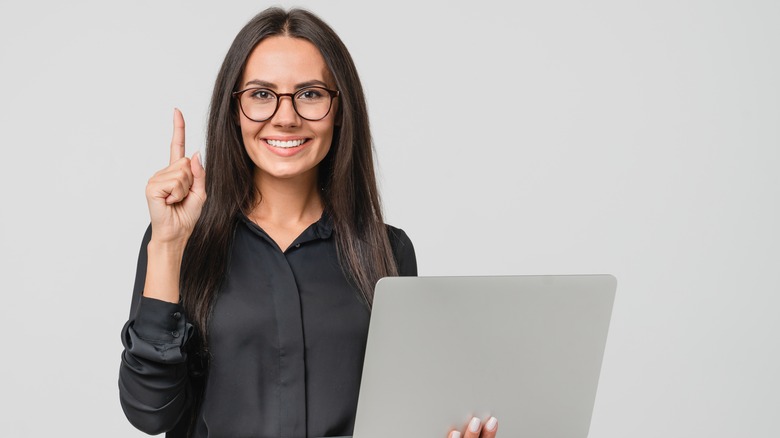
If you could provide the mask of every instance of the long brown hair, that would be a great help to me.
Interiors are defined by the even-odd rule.
[[[253,178],[254,165],[245,149],[236,119],[237,103],[230,93],[237,91],[249,54],[260,41],[269,36],[280,35],[306,39],[319,49],[340,91],[338,119],[330,151],[319,166],[319,178],[325,207],[333,221],[337,250],[344,272],[360,292],[367,306],[371,306],[375,281],[384,276],[397,275],[397,269],[382,216],[372,157],[373,148],[364,93],[353,61],[345,45],[331,28],[315,15],[305,10],[270,8],[257,15],[241,29],[228,51],[217,77],[210,105],[206,145],[207,200],[184,253],[180,287],[184,309],[200,334],[196,353],[206,359],[208,323],[210,312],[227,270],[233,234],[242,213],[247,214],[259,199]]]

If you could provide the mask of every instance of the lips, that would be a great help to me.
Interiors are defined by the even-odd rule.
[[[284,149],[297,147],[301,145],[307,141],[307,139],[283,140],[265,139],[266,143],[273,147],[280,148],[284,148]]]
[[[311,138],[299,137],[266,137],[262,138],[262,142],[269,151],[274,154],[281,157],[293,157],[313,143]]]

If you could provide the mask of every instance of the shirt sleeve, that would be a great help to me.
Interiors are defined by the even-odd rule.
[[[387,225],[389,238],[393,252],[398,268],[399,276],[416,276],[418,275],[415,251],[412,243],[407,234],[403,230]]]
[[[124,347],[119,373],[119,391],[122,408],[130,423],[143,432],[157,434],[171,430],[175,427],[188,407],[190,394],[186,348],[187,342],[192,336],[194,328],[186,319],[181,305],[144,297],[142,295],[145,280],[147,259],[146,247],[151,237],[151,226],[144,235],[139,255],[132,301],[130,317],[122,330],[121,336]]]

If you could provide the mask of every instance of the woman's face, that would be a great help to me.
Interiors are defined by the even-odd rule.
[[[286,179],[310,176],[312,181],[316,181],[316,168],[329,151],[332,142],[335,116],[337,112],[337,99],[334,99],[330,112],[322,120],[312,121],[301,118],[294,110],[291,98],[281,97],[277,111],[270,119],[256,123],[239,110],[240,125],[244,144],[247,152],[256,166],[255,172],[262,178]],[[276,93],[294,93],[306,87],[313,86],[335,89],[334,82],[319,50],[308,40],[283,36],[275,36],[264,39],[253,50],[248,58],[239,89],[254,87],[270,90]]]

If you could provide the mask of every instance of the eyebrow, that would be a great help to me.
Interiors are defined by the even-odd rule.
[[[294,88],[299,89],[308,87],[313,86],[320,86],[328,89],[328,84],[322,81],[318,80],[310,80],[300,83],[296,84]],[[258,79],[254,79],[247,82],[246,86],[254,85],[265,88],[274,89],[278,88],[276,84]]]

